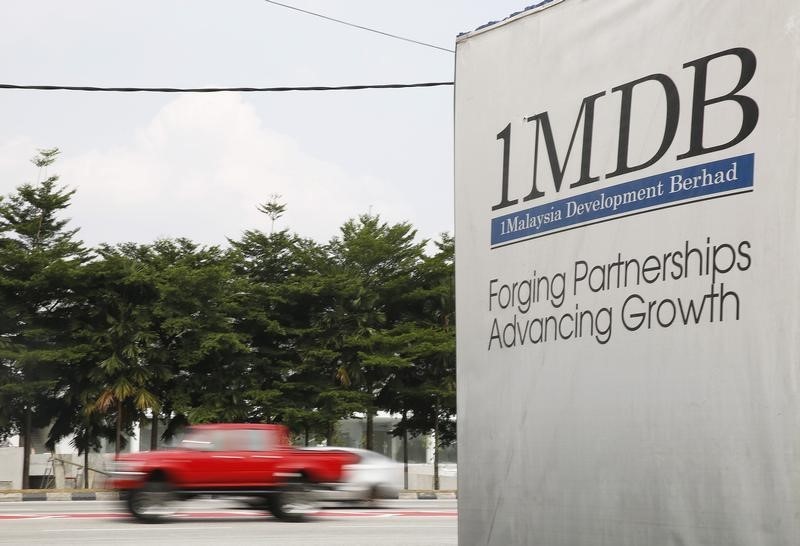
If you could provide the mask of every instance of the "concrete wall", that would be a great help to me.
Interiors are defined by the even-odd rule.
[[[408,490],[433,490],[434,469],[432,464],[409,464],[408,485]],[[439,464],[439,490],[457,490],[457,464]]]
[[[0,490],[5,489],[21,489],[23,461],[23,449],[15,447],[0,448]]]
[[[53,461],[54,488],[83,488],[83,467],[84,459],[83,455],[71,454],[59,454]],[[100,488],[104,487],[107,477],[106,473],[109,468],[109,462],[114,458],[112,454],[90,453],[89,460],[88,488]]]

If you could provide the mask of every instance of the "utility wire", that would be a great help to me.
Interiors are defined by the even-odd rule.
[[[107,87],[85,86],[37,85],[0,84],[0,89],[54,91],[62,90],[67,91],[110,92],[143,92],[166,93],[204,93],[227,92],[279,92],[302,91],[329,91],[352,90],[381,89],[396,89],[451,86],[455,83],[451,81],[446,82],[432,82],[401,84],[372,84],[360,85],[326,86],[248,87],[222,87],[188,88],[150,87]]]
[[[271,0],[263,0],[267,3],[283,7],[292,10],[317,17],[330,21],[338,23],[355,28],[416,44],[432,48],[451,53],[455,53],[454,50],[449,49],[432,44],[388,33],[372,28],[359,25],[331,17],[318,13],[306,10],[293,6]]]

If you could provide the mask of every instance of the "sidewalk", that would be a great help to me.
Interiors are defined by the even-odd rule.
[[[96,500],[109,501],[119,500],[120,496],[118,491],[112,490],[95,490],[87,489],[85,490],[14,490],[0,491],[0,502],[41,501],[92,501]],[[404,490],[399,493],[399,500],[424,500],[457,499],[457,492],[452,490],[443,491],[421,490]]]

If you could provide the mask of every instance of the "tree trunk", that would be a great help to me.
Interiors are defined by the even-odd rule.
[[[304,431],[305,435],[304,442],[305,440],[305,446],[308,447],[309,445],[309,429],[308,425],[305,425]]]
[[[122,402],[118,400],[117,407],[116,425],[115,444],[115,457],[118,457],[120,452],[121,439],[122,417]]]
[[[31,441],[32,428],[31,424],[32,416],[32,411],[30,406],[26,406],[25,410],[22,434],[23,460],[22,479],[22,489],[30,489],[30,478],[29,473],[30,469]]]
[[[365,446],[367,450],[373,450],[374,446],[373,435],[374,423],[373,424],[374,415],[372,409],[367,410],[366,417],[366,439]]]
[[[404,489],[408,490],[408,433],[406,425],[407,417],[407,411],[404,411],[402,416],[403,426],[403,435],[402,439],[403,451],[404,475]]]
[[[329,422],[327,427],[326,436],[326,445],[329,446],[333,446],[334,434],[334,424],[333,422]]]
[[[83,453],[84,457],[83,478],[83,488],[88,490],[89,486],[88,482],[89,474],[89,455],[88,440]]]
[[[159,418],[158,413],[153,409],[152,425],[151,429],[150,446],[150,451],[156,451],[158,450]]]
[[[434,465],[433,484],[434,490],[439,490],[440,486],[439,475],[439,437],[438,439],[439,418],[438,405],[434,417],[434,427],[433,440],[434,444],[433,449],[434,458],[433,465]]]

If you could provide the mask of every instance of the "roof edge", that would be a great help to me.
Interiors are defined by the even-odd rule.
[[[457,35],[456,40],[457,44],[462,41],[487,31],[509,23],[514,20],[533,14],[563,2],[565,0],[541,0],[536,3],[528,6],[522,10],[511,14],[503,19],[486,23],[478,27],[474,30],[461,33]]]

